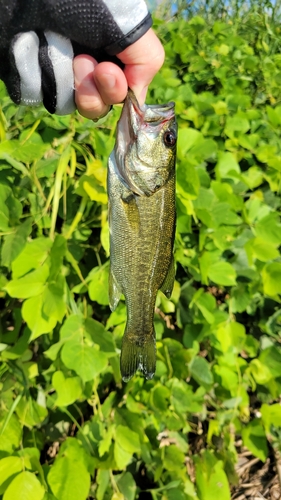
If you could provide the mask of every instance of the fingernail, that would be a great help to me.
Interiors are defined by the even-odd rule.
[[[73,62],[73,66],[75,77],[75,83],[79,84],[83,81],[84,84],[88,79],[92,84],[93,80],[93,74],[95,67],[95,65],[93,61],[89,59],[75,58]]]
[[[116,85],[116,79],[114,75],[106,73],[102,73],[104,74],[99,75],[98,81],[99,79],[99,84],[109,90],[113,89]]]

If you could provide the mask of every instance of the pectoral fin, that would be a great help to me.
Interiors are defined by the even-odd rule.
[[[165,295],[168,299],[171,297],[172,292],[174,283],[175,275],[174,258],[172,257],[171,261],[167,274],[163,283],[160,289]]]
[[[109,279],[109,302],[110,308],[113,312],[115,310],[119,302],[122,293],[120,289],[113,273],[111,269],[110,268]]]
[[[131,191],[129,191],[124,187],[122,194],[121,193],[122,206],[127,222],[128,226],[133,232],[138,234],[140,227],[140,216],[139,209],[137,204],[136,197]]]

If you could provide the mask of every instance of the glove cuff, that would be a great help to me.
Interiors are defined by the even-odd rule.
[[[134,43],[144,35],[152,25],[152,18],[149,12],[140,24],[139,24],[127,34],[120,40],[104,48],[109,55],[116,55],[121,52]]]

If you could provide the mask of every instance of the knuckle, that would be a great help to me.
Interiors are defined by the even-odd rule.
[[[75,100],[77,108],[80,114],[86,117],[91,119],[96,118],[102,115],[107,113],[109,107],[100,100],[91,96],[79,96],[79,94],[76,94],[76,96]]]

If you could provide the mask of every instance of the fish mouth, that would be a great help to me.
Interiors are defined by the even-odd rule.
[[[140,106],[138,101],[134,93],[131,89],[128,89],[128,93],[124,103],[124,105],[121,117],[119,121],[119,127],[124,131],[126,136],[125,139],[130,143],[136,140],[138,132],[142,126],[151,126],[151,130],[155,130],[156,135],[159,131],[158,127],[160,128],[167,122],[174,118],[175,114],[174,106],[174,102],[170,102],[166,104],[146,105]]]
[[[128,93],[123,106],[127,105],[130,114],[132,125],[134,125],[137,119],[138,121],[137,126],[139,126],[143,123],[151,124],[156,123],[162,124],[166,122],[171,120],[175,115],[174,106],[174,102],[170,102],[166,104],[145,105],[140,106],[138,101],[134,93],[131,89],[128,89]]]
[[[125,99],[123,109],[118,123],[116,144],[115,151],[118,172],[120,177],[126,186],[134,193],[138,195],[143,195],[145,194],[132,180],[128,175],[125,164],[125,157],[131,146],[137,139],[138,133],[141,127],[149,127],[151,133],[157,135],[165,123],[171,121],[175,116],[174,102],[170,102],[166,104],[144,105],[140,106],[138,101],[133,91],[129,88]]]

